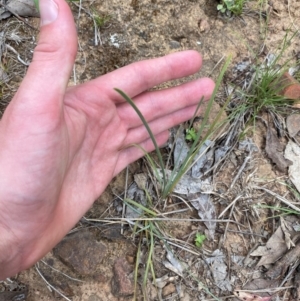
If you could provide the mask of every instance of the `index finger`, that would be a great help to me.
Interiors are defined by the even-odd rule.
[[[93,91],[94,95],[103,95],[103,93],[111,99],[115,100],[116,104],[125,100],[113,89],[117,88],[123,91],[132,98],[151,88],[164,82],[188,76],[194,74],[201,68],[202,62],[202,56],[196,51],[191,50],[171,54],[166,56],[154,59],[137,62],[121,68],[82,85],[79,89],[88,89],[90,92]]]

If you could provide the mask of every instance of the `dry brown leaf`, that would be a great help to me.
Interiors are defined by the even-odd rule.
[[[278,288],[279,284],[279,281],[277,280],[272,280],[264,278],[258,278],[249,282],[243,287],[242,291],[252,291],[254,292],[259,290],[263,290],[265,292],[260,293],[261,297],[269,297],[273,291],[274,288]],[[233,301],[235,301],[239,300],[239,298],[233,298]],[[241,291],[241,289],[237,289],[234,291]]]
[[[251,294],[246,292],[240,291],[234,291],[233,293],[239,300],[246,301],[267,301],[271,300],[271,296],[263,297],[260,296],[255,294]]]
[[[266,147],[265,149],[268,156],[272,161],[281,172],[286,172],[288,166],[292,165],[292,161],[289,160],[284,157],[283,152],[283,147],[280,142],[275,131],[275,130],[270,127],[268,127],[267,135],[266,140]]]
[[[300,245],[296,245],[295,248],[292,249],[288,252],[269,269],[266,274],[265,274],[267,278],[272,279],[277,279],[285,273],[289,266],[295,263],[300,257]]]
[[[280,226],[271,237],[265,246],[260,246],[254,251],[249,255],[254,256],[261,256],[261,258],[257,265],[258,266],[271,264],[277,261],[287,250],[288,249],[285,241],[284,234]]]
[[[283,218],[284,217],[280,217],[281,228],[284,234],[285,241],[288,249],[292,248],[290,247],[295,247],[295,245],[291,238],[291,232],[293,232],[293,231],[288,224]]]

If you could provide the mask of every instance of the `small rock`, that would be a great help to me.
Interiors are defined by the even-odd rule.
[[[176,290],[176,288],[174,284],[172,283],[170,283],[164,287],[162,291],[163,298],[164,297],[165,297],[175,292]]]
[[[293,100],[300,100],[300,83],[293,77],[287,72],[285,72],[282,76],[278,83],[279,87],[280,87],[279,90],[278,94],[281,95],[282,95],[287,98]]]
[[[289,134],[293,139],[299,132],[300,130],[300,114],[292,114],[287,117],[286,123]]]
[[[134,264],[135,260],[135,257],[131,255],[126,255],[126,259],[128,263],[133,264]]]
[[[178,41],[172,40],[171,40],[169,44],[171,49],[177,49],[181,47],[181,45]]]
[[[201,21],[200,19],[199,26],[200,32],[208,32],[210,30],[210,26],[208,20],[204,19],[202,19]]]
[[[127,263],[125,258],[120,258],[115,261],[113,269],[114,276],[112,279],[112,284],[111,282],[112,289],[112,293],[117,297],[128,297],[133,295],[134,291],[134,286],[131,280],[128,275],[132,272],[132,270],[131,266]]]
[[[97,271],[100,266],[103,259],[107,251],[107,247],[102,243],[97,242],[96,236],[87,230],[76,232],[68,236],[64,239],[56,246],[54,250],[54,254],[64,263],[72,268],[76,272],[81,275],[86,276],[94,276],[98,274]]]
[[[16,291],[4,292],[0,292],[0,301],[14,301],[16,300],[21,301],[25,301],[27,299],[28,291],[26,288],[25,290],[21,291]]]
[[[29,0],[9,0],[6,4],[6,6],[7,10],[2,8],[1,6],[0,11],[0,20],[5,19],[9,17],[13,14],[16,14],[22,17],[39,17],[39,13],[36,8],[33,1]]]

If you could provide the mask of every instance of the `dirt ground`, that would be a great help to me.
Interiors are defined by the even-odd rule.
[[[195,248],[194,239],[196,233],[208,233],[204,222],[197,221],[197,210],[190,210],[180,198],[172,197],[165,202],[156,205],[160,212],[181,211],[170,216],[177,220],[163,223],[164,232],[174,238],[173,242],[187,242],[188,250],[172,246],[172,250],[188,269],[181,275],[167,268],[164,262],[168,253],[160,239],[155,244],[155,274],[158,279],[167,275],[165,284],[158,288],[149,279],[146,294],[149,300],[235,300],[236,290],[247,289],[240,297],[245,300],[300,300],[296,290],[298,276],[294,261],[289,263],[291,273],[286,282],[282,282],[288,272],[273,277],[264,275],[273,264],[257,265],[262,256],[249,256],[259,246],[264,246],[282,221],[273,210],[259,206],[263,204],[270,206],[283,205],[275,196],[256,187],[263,187],[294,202],[293,198],[284,183],[290,183],[287,171],[280,172],[265,153],[267,129],[262,121],[258,121],[258,125],[247,132],[246,136],[252,139],[257,148],[236,182],[232,184],[247,155],[243,150],[235,148],[214,172],[211,198],[216,212],[216,220],[224,210],[223,222],[217,222],[214,237],[206,240],[201,248]],[[77,26],[79,41],[79,49],[70,85],[79,84],[136,61],[156,57],[186,49],[195,49],[203,55],[203,68],[193,77],[207,76],[217,79],[221,66],[228,56],[232,56],[232,62],[226,74],[223,86],[232,78],[231,73],[236,64],[249,60],[254,64],[253,56],[262,57],[269,53],[275,53],[289,30],[296,30],[300,23],[300,0],[274,0],[260,5],[257,1],[249,1],[240,17],[221,15],[216,8],[218,1],[210,0],[133,0],[88,1],[83,0],[80,8],[79,2],[70,3]],[[121,217],[123,205],[119,199],[123,197],[126,186],[132,183],[136,174],[147,173],[147,164],[143,159],[128,167],[128,180],[125,170],[113,180],[107,189],[73,231],[72,236],[88,230],[98,245],[90,246],[92,250],[102,244],[105,251],[100,256],[83,263],[89,271],[81,272],[65,260],[59,250],[50,252],[37,266],[21,273],[10,281],[19,283],[19,289],[28,288],[27,298],[6,300],[48,301],[61,300],[102,301],[133,300],[132,292],[122,295],[120,287],[114,290],[112,283],[116,277],[118,259],[124,259],[129,267],[126,273],[128,278],[127,289],[133,282],[138,239],[132,235],[133,227],[126,224],[122,228],[120,223],[110,225],[102,220]],[[15,48],[24,62],[30,62],[37,39],[37,32],[15,17],[1,21],[0,26],[7,34],[6,43]],[[2,112],[11,99],[26,72],[26,67],[18,61],[15,54],[10,52],[5,59],[10,62],[7,71],[10,80],[2,86],[1,102]],[[143,244],[137,290],[137,300],[144,300],[141,283],[148,249]],[[294,59],[300,48],[300,39],[297,33],[281,60]],[[94,26],[93,13],[106,20],[99,29]],[[221,89],[217,98],[219,104],[225,103],[226,93]],[[39,19],[27,18],[27,22],[37,29]],[[81,248],[88,248],[89,233],[87,241],[82,237]],[[217,265],[224,276],[218,278],[214,272]],[[8,288],[7,282],[0,284],[0,292]],[[21,37],[20,42],[10,38],[14,33]],[[180,83],[189,79],[164,84],[164,87]],[[297,224],[297,216],[286,223]],[[78,280],[67,278],[61,272]],[[53,287],[66,296],[62,297]],[[39,273],[43,275],[48,284],[44,281]],[[225,210],[232,203],[236,204]],[[274,288],[282,288],[277,292]],[[217,104],[215,110],[220,110]],[[271,296],[266,299],[261,296]]]

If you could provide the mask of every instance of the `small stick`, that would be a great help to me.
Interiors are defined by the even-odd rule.
[[[62,272],[57,269],[56,269],[44,261],[42,260],[39,261],[46,265],[53,270],[63,275],[71,280],[80,282],[84,282],[84,281],[74,278]]]
[[[282,287],[288,279],[294,272],[298,266],[299,264],[299,259],[297,259],[295,263],[286,276],[283,280],[280,285],[280,287]]]
[[[68,301],[72,301],[72,300],[68,298],[57,289],[47,281],[38,268],[36,264],[35,267],[38,273],[43,280],[44,280],[48,287],[49,288],[53,289],[55,291],[66,300]]]
[[[248,212],[246,212],[246,216],[248,225],[249,226],[249,230],[252,234],[251,233],[252,237],[253,242],[255,242],[255,238],[254,238],[252,229],[250,223],[249,219]],[[262,237],[264,237],[263,234]]]
[[[266,188],[257,186],[253,186],[253,188],[265,191],[266,192],[275,197],[283,203],[295,210],[295,211],[300,212],[300,208],[294,205],[288,201],[288,200],[281,196]]]
[[[225,212],[233,206],[234,206],[237,201],[243,196],[241,195],[239,195],[226,207],[218,217],[220,219],[225,213]]]
[[[127,165],[126,172],[125,185],[125,189],[123,201],[122,216],[123,219],[125,216],[126,207],[126,203],[124,201],[127,197],[128,181],[128,167]],[[124,232],[124,224],[121,224],[121,233],[123,236]]]
[[[265,236],[260,234],[249,232],[242,231],[232,230],[228,229],[227,232],[237,233],[240,234],[254,236],[252,235],[260,237],[265,238]]]
[[[17,55],[17,57],[18,61],[22,63],[23,65],[28,66],[31,64],[27,62],[26,62],[21,58],[19,53],[11,46],[7,44],[5,44],[5,47],[11,51],[15,54]]]
[[[176,221],[187,222],[210,222],[227,223],[231,223],[239,225],[242,227],[246,228],[246,226],[240,223],[233,220],[227,219],[223,220],[217,219],[193,219],[185,218],[187,219],[174,218],[170,219],[164,218],[159,218],[153,217],[155,218],[107,218],[103,220],[97,219],[89,219],[85,218],[85,220],[93,222],[101,222],[110,224],[121,223],[125,223],[134,224],[135,221],[157,221],[172,222]]]
[[[229,188],[229,190],[232,189],[236,182],[240,176],[240,175],[246,166],[248,162],[251,158],[250,154],[249,156],[246,157],[244,161],[237,174],[233,180]]]
[[[244,236],[242,236],[243,241],[245,246],[246,249],[247,247],[247,246]],[[235,219],[236,221],[237,219],[235,214],[233,211],[233,216]],[[240,227],[241,226],[237,225],[239,231],[241,231]],[[229,225],[228,223],[226,226]]]
[[[233,202],[233,205],[231,206],[230,215],[229,213],[229,218],[231,218],[233,214],[233,212],[236,202]],[[229,226],[229,223],[227,223],[225,227],[224,236],[224,242],[225,240],[227,235],[227,231]]]

